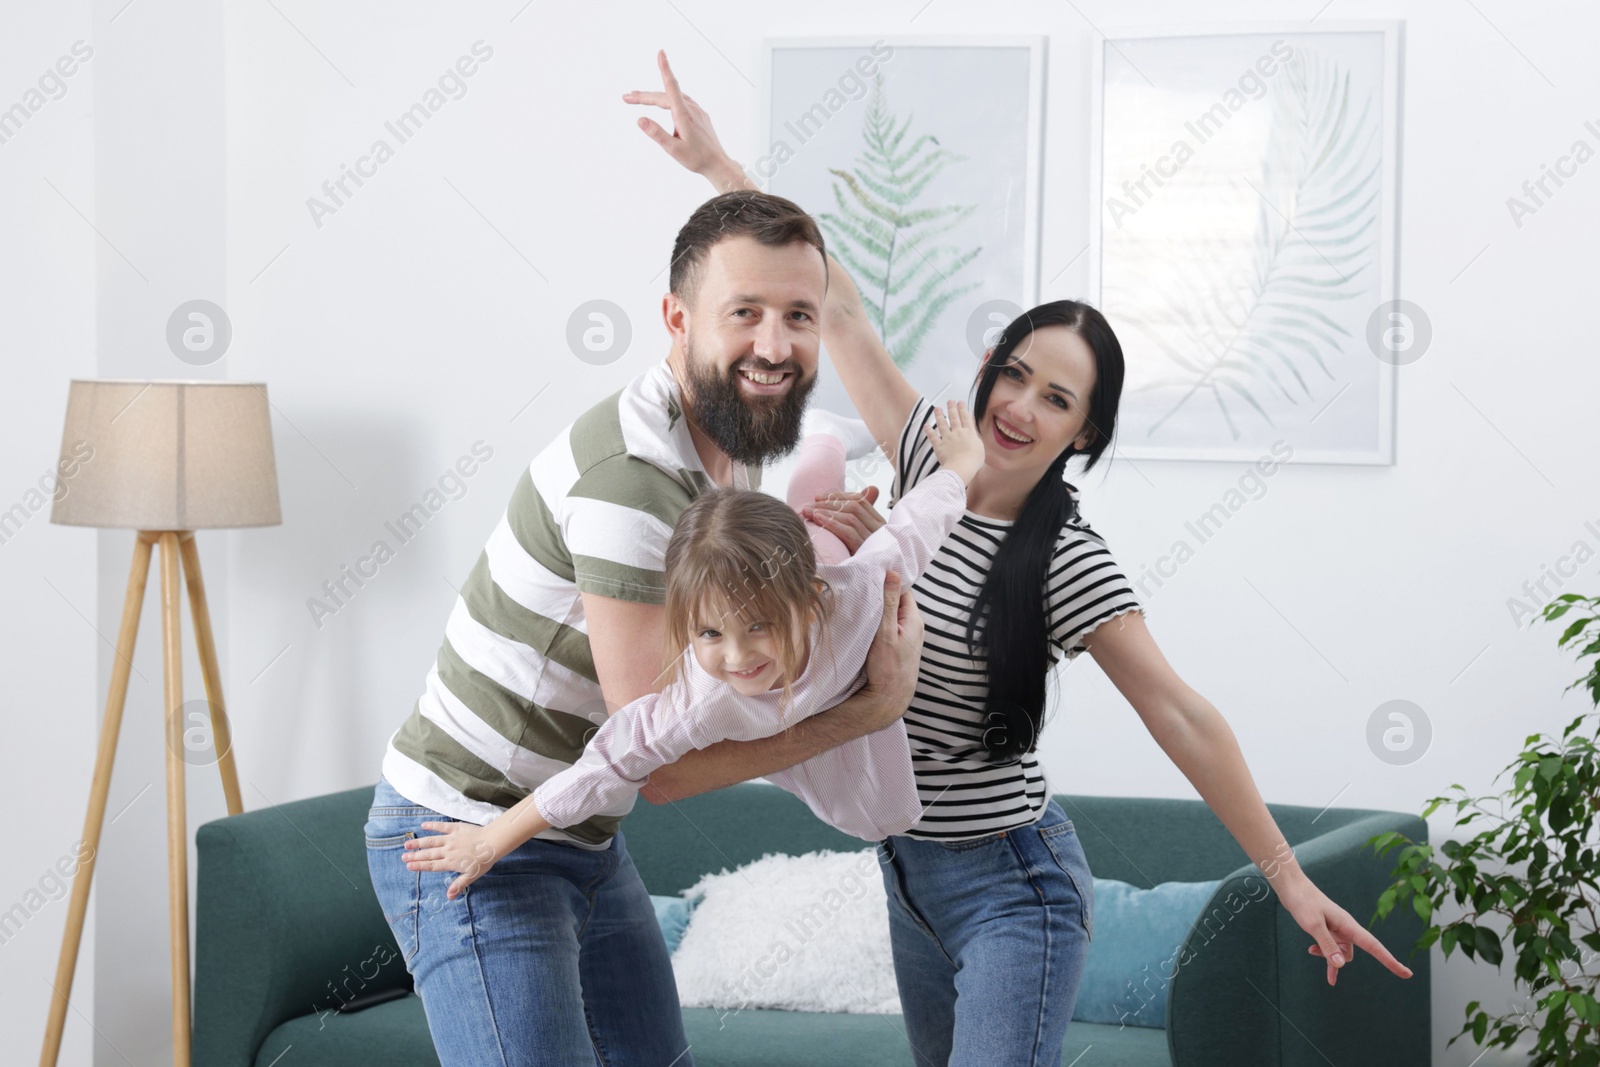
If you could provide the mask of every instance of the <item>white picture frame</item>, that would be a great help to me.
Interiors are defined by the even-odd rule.
[[[787,197],[818,219],[831,253],[857,278],[876,328],[912,384],[926,396],[966,397],[975,377],[983,341],[1037,301],[1040,286],[1039,235],[1046,44],[1043,36],[919,36],[893,35],[767,39],[762,43],[760,152],[744,171],[767,192]],[[882,78],[881,112],[902,136],[897,152],[910,156],[907,174],[925,164],[935,175],[918,189],[915,180],[894,187],[895,193],[916,193],[904,209],[946,214],[905,230],[916,259],[896,276],[894,255],[862,261],[868,250],[840,229],[849,220],[840,203],[863,210],[854,190],[879,200],[861,179],[862,155],[872,150],[869,119],[878,77]],[[857,413],[836,378],[824,364],[812,404],[851,417]],[[876,304],[862,266],[888,265],[889,289]],[[836,169],[854,175],[856,186],[831,173]],[[846,92],[867,77],[859,97]],[[886,331],[881,307],[889,307]]]
[[[1128,367],[1117,432],[1117,451],[1136,460],[1252,461],[1289,449],[1296,463],[1383,465],[1395,463],[1396,377],[1411,320],[1400,313],[1397,245],[1401,23],[1395,20],[1326,23],[1261,23],[1176,29],[1109,31],[1092,52],[1089,293],[1119,335]],[[1217,410],[1182,410],[1197,395]],[[1142,152],[1151,156],[1130,179],[1131,162]],[[1218,81],[1223,71],[1239,73],[1235,82]],[[1248,295],[1259,278],[1275,279]],[[1302,275],[1286,266],[1304,262]]]

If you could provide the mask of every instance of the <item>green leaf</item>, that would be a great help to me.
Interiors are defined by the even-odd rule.
[[[1588,625],[1594,622],[1594,618],[1582,618],[1574,621],[1558,640],[1558,644],[1563,645],[1580,632]],[[1565,606],[1557,610],[1558,612],[1566,610]],[[1555,618],[1555,612],[1549,618]]]
[[[1396,901],[1396,889],[1391,887],[1380,894],[1376,907],[1380,917],[1387,917],[1394,906]]]
[[[1474,944],[1479,955],[1487,962],[1497,966],[1501,963],[1503,957],[1501,944],[1499,936],[1492,930],[1483,926],[1474,926]]]

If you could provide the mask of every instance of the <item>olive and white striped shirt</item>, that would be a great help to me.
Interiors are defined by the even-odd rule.
[[[581,592],[655,605],[665,602],[665,550],[681,510],[712,484],[699,459],[682,410],[677,382],[664,359],[580,416],[537,455],[518,481],[506,510],[463,586],[419,700],[388,745],[382,767],[383,776],[406,798],[457,819],[485,825],[577,759],[608,715],[592,658]],[[539,834],[544,838],[602,850],[634,802],[632,793],[580,823]],[[759,488],[760,466],[734,465],[735,488]]]
[[[924,815],[906,836],[947,840],[967,839],[1032,823],[1041,817],[1051,791],[1034,752],[1006,765],[989,762],[981,738],[995,723],[983,721],[988,671],[981,648],[975,657],[965,640],[966,624],[995,555],[1014,522],[966,513],[912,588],[926,627],[916,692],[904,717]],[[1064,653],[1069,660],[1084,650],[1083,637],[1114,615],[1144,610],[1104,542],[1079,516],[1077,490],[1069,485],[1074,507],[1072,517],[1060,532],[1044,585],[1051,665]],[[940,466],[922,429],[935,408],[921,397],[901,433],[891,504]]]

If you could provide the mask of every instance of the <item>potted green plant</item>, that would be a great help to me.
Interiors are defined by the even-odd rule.
[[[1510,788],[1494,796],[1473,797],[1459,784],[1451,786],[1456,796],[1431,798],[1422,817],[1453,801],[1459,817],[1454,825],[1489,824],[1465,843],[1447,839],[1437,850],[1396,833],[1378,834],[1366,843],[1380,856],[1401,845],[1392,885],[1379,896],[1374,921],[1408,902],[1427,925],[1415,946],[1425,951],[1438,941],[1447,959],[1454,949],[1500,967],[1508,944],[1515,958],[1515,983],[1528,997],[1528,1010],[1493,1016],[1474,1001],[1466,1004],[1466,1022],[1448,1044],[1469,1032],[1477,1046],[1511,1048],[1524,1033],[1536,1032],[1532,1067],[1600,1067],[1600,880],[1600,836],[1596,836],[1600,797],[1600,712],[1588,712],[1573,720],[1558,738],[1530,734],[1517,758],[1494,781],[1511,774]],[[1587,673],[1567,688],[1585,686],[1600,708],[1600,598],[1566,594],[1542,608],[1544,622],[1574,615],[1557,643],[1589,658]],[[1466,912],[1448,923],[1432,924],[1449,897]],[[1491,926],[1485,921],[1493,915],[1505,921]]]

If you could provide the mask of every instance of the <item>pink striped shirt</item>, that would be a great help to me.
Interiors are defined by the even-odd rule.
[[[614,810],[656,770],[695,750],[725,739],[753,740],[774,735],[786,727],[780,709],[781,689],[747,697],[702,669],[691,648],[685,650],[678,678],[659,693],[647,694],[613,713],[588,743],[580,760],[534,789],[534,801],[544,819],[558,829],[582,821],[596,811]],[[840,703],[865,684],[864,663],[883,614],[883,581],[889,569],[899,573],[903,590],[909,590],[962,517],[966,504],[966,488],[958,473],[942,468],[903,495],[882,527],[867,538],[854,556],[839,564],[818,564],[818,574],[831,587],[835,607],[826,634],[813,624],[808,664],[792,687],[789,724]],[[910,829],[922,816],[904,722],[898,718],[891,726],[836,747],[766,778],[802,799],[818,817],[852,836],[873,841]]]

